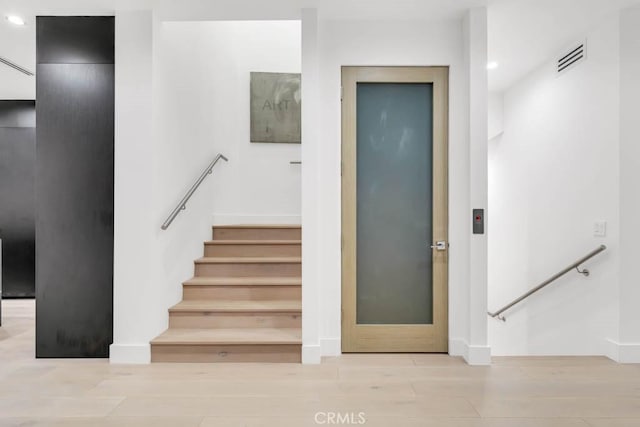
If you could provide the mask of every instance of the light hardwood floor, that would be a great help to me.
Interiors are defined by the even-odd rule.
[[[350,355],[326,359],[321,365],[277,364],[156,364],[140,366],[111,365],[105,360],[34,360],[34,304],[28,301],[3,300],[3,324],[0,330],[0,426],[213,426],[217,427],[264,426],[318,426],[314,419],[317,413],[335,412],[343,415],[353,413],[353,421],[359,421],[358,414],[362,412],[367,426],[394,427],[414,426],[453,427],[640,427],[640,365],[617,365],[603,357],[572,358],[495,358],[492,367],[469,367],[461,359],[440,355]],[[318,421],[326,422],[325,415],[319,413]]]

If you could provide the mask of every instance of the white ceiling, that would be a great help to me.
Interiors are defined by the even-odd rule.
[[[334,19],[350,19],[363,20],[388,19],[419,19],[434,20],[445,19],[459,16],[470,7],[484,6],[493,0],[270,0],[193,0],[157,0],[156,5],[164,19],[177,20],[198,20],[227,19],[231,20],[248,19],[255,17],[259,19],[297,19],[300,15],[300,8],[317,8],[323,18]]]
[[[276,1],[258,0],[134,0],[0,0],[0,55],[9,59],[30,70],[35,70],[35,15],[112,15],[116,9],[140,7],[141,3],[155,6],[160,15],[167,19],[238,19],[251,10],[257,17],[273,15],[273,19],[296,18],[301,7],[320,6],[322,16],[333,19],[353,19],[374,20],[383,17],[391,19],[423,19],[434,20],[460,17],[469,7],[487,5],[489,22],[489,59],[500,64],[498,68],[489,72],[489,86],[491,91],[503,91],[535,68],[552,58],[569,44],[584,37],[586,32],[608,16],[627,6],[640,3],[640,0],[280,0]],[[35,80],[0,64],[0,99],[35,99]],[[16,14],[26,19],[26,27],[16,27],[7,22],[4,15]]]

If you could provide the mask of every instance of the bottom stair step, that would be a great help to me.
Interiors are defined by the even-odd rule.
[[[275,329],[261,328],[259,329],[169,329],[151,342],[151,354],[152,362],[278,362],[301,363],[301,329]]]
[[[302,344],[301,329],[297,328],[285,329],[260,328],[254,329],[233,329],[169,329],[152,341],[151,345],[192,344],[232,344],[236,345],[263,344]]]
[[[152,343],[151,362],[156,363],[301,363],[301,345],[218,345],[170,345],[154,346]]]

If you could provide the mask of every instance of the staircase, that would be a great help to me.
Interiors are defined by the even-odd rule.
[[[183,283],[183,300],[169,309],[169,328],[151,342],[151,361],[157,362],[301,362],[301,227],[297,225],[234,225],[213,227],[213,240],[204,243],[204,257],[195,261],[195,277]]]

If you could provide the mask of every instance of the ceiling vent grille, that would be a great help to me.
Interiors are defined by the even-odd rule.
[[[583,62],[586,58],[586,42],[582,42],[577,45],[575,45],[570,49],[566,51],[560,57],[557,61],[557,73],[561,74]]]
[[[29,76],[34,76],[33,72],[27,69],[22,67],[6,58],[2,57],[0,57],[0,63],[1,63],[18,71]]]

